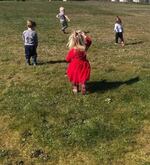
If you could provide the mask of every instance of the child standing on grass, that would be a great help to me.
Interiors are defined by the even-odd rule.
[[[81,85],[81,91],[83,95],[86,94],[86,83],[90,78],[90,73],[91,69],[89,61],[86,58],[86,49],[85,40],[81,32],[77,31],[75,31],[70,35],[69,39],[68,44],[67,44],[70,49],[66,57],[66,61],[70,63],[69,64],[67,70],[67,75],[69,79],[73,86],[73,93],[75,93],[79,92],[79,85]]]
[[[22,35],[23,40],[24,42],[25,52],[25,56],[27,65],[31,65],[30,60],[32,56],[32,63],[33,65],[37,65],[37,51],[36,51],[38,44],[38,38],[37,34],[35,30],[36,24],[35,22],[31,20],[27,20],[27,30],[24,31]]]
[[[115,44],[119,44],[118,43],[119,38],[121,41],[121,45],[124,46],[124,42],[123,33],[123,27],[122,22],[120,18],[120,17],[117,16],[116,19],[115,26],[114,24],[115,38]]]
[[[60,7],[59,10],[59,12],[56,16],[56,18],[60,19],[60,23],[62,28],[61,29],[63,33],[66,33],[66,31],[65,31],[68,26],[68,23],[70,20],[66,14],[65,16],[65,8],[64,7]]]

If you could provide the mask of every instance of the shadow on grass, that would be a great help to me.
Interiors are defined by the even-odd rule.
[[[64,60],[58,60],[54,61],[49,61],[43,62],[39,62],[38,65],[44,65],[51,64],[64,63],[68,63]]]
[[[136,41],[132,42],[128,42],[124,44],[126,45],[134,45],[143,44],[145,42],[141,41]]]
[[[120,81],[108,82],[105,80],[101,81],[97,81],[89,82],[87,84],[88,90],[90,93],[94,93],[100,91],[104,91],[102,92],[109,90],[117,88],[124,84],[129,85],[130,85],[139,81],[140,80],[139,77],[135,77],[135,78],[130,79],[126,81]]]

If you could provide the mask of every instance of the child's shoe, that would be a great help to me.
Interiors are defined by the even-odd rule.
[[[73,93],[75,94],[79,92],[79,85],[74,85],[73,88]]]
[[[121,46],[124,47],[125,46],[124,42],[121,42]]]
[[[26,61],[26,65],[28,66],[31,65],[30,60],[28,58]]]
[[[62,31],[64,34],[68,34],[67,33],[64,28]]]
[[[36,66],[37,64],[37,62],[32,62],[33,66]]]
[[[66,72],[64,76],[67,77],[67,73]]]
[[[73,88],[73,92],[75,95],[78,91],[77,88]]]
[[[27,63],[26,61],[26,65],[29,66],[32,64],[28,62]]]

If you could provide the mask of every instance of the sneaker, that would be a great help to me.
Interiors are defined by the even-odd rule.
[[[35,64],[34,62],[33,66],[37,66],[36,62]]]
[[[73,86],[73,92],[75,95],[78,91],[77,86]]]
[[[73,93],[76,94],[78,92],[77,89],[73,89]]]
[[[124,47],[125,46],[124,42],[121,42],[121,46]]]
[[[30,60],[28,59],[26,59],[26,65],[31,65]]]
[[[28,62],[25,64],[28,66],[32,65]]]
[[[64,34],[68,34],[65,30],[64,28],[62,31]]]

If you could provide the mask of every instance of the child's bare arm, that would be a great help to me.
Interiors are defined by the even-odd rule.
[[[58,15],[57,13],[56,18],[59,18],[59,14]]]
[[[68,22],[70,22],[70,20],[68,16],[66,14],[65,16]]]

